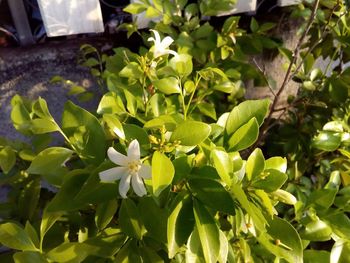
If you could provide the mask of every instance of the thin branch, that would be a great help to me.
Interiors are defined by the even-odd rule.
[[[259,65],[255,59],[254,57],[252,60],[255,65],[264,76],[266,80],[266,82],[270,91],[273,95],[275,97],[276,97],[276,93],[274,92],[273,88],[270,83],[267,77],[266,71],[264,66],[264,68],[263,68]]]
[[[309,32],[315,19],[316,14],[319,4],[320,0],[315,0],[312,8],[312,12],[306,26],[305,30],[299,40],[294,50],[292,57],[292,59],[289,65],[286,73],[280,88],[277,93],[274,99],[270,108],[271,109],[268,116],[265,121],[258,138],[256,142],[253,146],[253,148],[260,144],[261,140],[265,137],[269,127],[272,120],[272,115],[282,93],[291,79],[292,71],[293,67],[295,64],[305,39]]]

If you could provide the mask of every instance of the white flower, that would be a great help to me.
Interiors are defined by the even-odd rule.
[[[127,156],[124,155],[118,152],[112,147],[108,148],[107,155],[111,161],[119,166],[99,173],[100,180],[103,182],[112,182],[116,180],[120,180],[119,189],[119,193],[123,198],[127,198],[126,195],[130,188],[130,182],[135,193],[140,197],[146,195],[147,193],[142,179],[151,179],[151,167],[142,164],[140,158],[140,148],[138,140],[133,140],[130,144],[127,151]]]
[[[179,55],[174,51],[169,49],[169,47],[173,42],[174,40],[169,36],[165,37],[162,41],[159,34],[156,30],[151,30],[153,29],[149,30],[152,31],[154,35],[155,38],[152,37],[148,38],[148,41],[153,41],[154,43],[153,50],[154,58],[156,58],[167,54],[171,54],[175,56]]]

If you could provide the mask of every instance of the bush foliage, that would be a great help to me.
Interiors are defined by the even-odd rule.
[[[0,242],[6,249],[0,255],[1,262],[218,262],[350,262],[350,256],[350,185],[350,105],[349,101],[350,71],[347,66],[350,59],[350,19],[347,0],[307,1],[290,9],[289,19],[298,19],[300,25],[299,40],[294,50],[290,50],[274,35],[276,23],[262,22],[252,17],[248,28],[242,28],[239,16],[226,17],[221,26],[213,25],[208,17],[233,8],[234,0],[190,2],[184,0],[142,1],[126,6],[125,11],[135,14],[144,13],[158,22],[149,24],[151,29],[139,32],[135,23],[121,25],[130,35],[138,33],[143,40],[137,53],[125,47],[117,47],[107,56],[88,44],[81,47],[81,61],[99,81],[104,92],[96,111],[90,112],[71,102],[66,102],[60,123],[54,119],[45,100],[41,98],[31,101],[17,95],[13,97],[11,118],[16,129],[31,139],[31,144],[0,139],[0,185],[9,189],[6,202],[0,205]],[[252,62],[252,56],[266,52],[279,53],[286,58],[284,82],[274,89],[269,74]],[[250,79],[258,86],[270,86],[273,99],[244,100],[245,84]],[[281,94],[291,81],[298,83],[298,93],[281,108],[277,107]],[[73,85],[69,93],[86,99],[90,95],[82,88]],[[66,144],[52,146],[49,138],[55,133],[61,134]],[[321,58],[328,64],[324,67],[318,66]]]

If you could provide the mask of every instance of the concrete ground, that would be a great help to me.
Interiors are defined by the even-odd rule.
[[[77,56],[80,45],[86,43],[86,40],[80,39],[66,40],[56,43],[49,42],[44,44],[40,44],[30,47],[4,48],[0,49],[0,137],[5,137],[11,139],[25,139],[22,135],[13,128],[10,116],[11,110],[11,106],[10,102],[12,97],[17,94],[27,97],[34,100],[40,96],[46,100],[50,111],[59,124],[65,101],[72,100],[85,108],[92,110],[96,108],[100,97],[95,95],[93,100],[85,103],[78,102],[75,97],[66,95],[70,88],[61,83],[51,83],[51,78],[57,75],[74,82],[87,88],[87,90],[100,94],[100,89],[97,84],[90,74],[89,70],[77,64]],[[97,43],[101,44],[100,38]],[[89,42],[94,42],[94,40],[89,40]]]

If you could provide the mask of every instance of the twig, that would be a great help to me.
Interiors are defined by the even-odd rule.
[[[308,33],[309,32],[314,21],[319,4],[320,0],[315,0],[313,5],[312,12],[306,26],[305,30],[299,40],[294,50],[292,57],[292,59],[289,65],[281,86],[273,100],[268,116],[265,121],[258,138],[256,142],[253,146],[253,150],[257,145],[259,145],[263,138],[265,137],[269,127],[272,120],[272,115],[282,93],[291,79],[292,71],[292,69],[296,62],[301,48],[304,41]]]
[[[270,91],[273,95],[275,97],[276,97],[276,93],[274,92],[273,88],[270,83],[267,77],[266,71],[264,66],[264,68],[263,68],[259,65],[255,59],[254,57],[252,60],[255,65],[264,76],[267,84]]]

